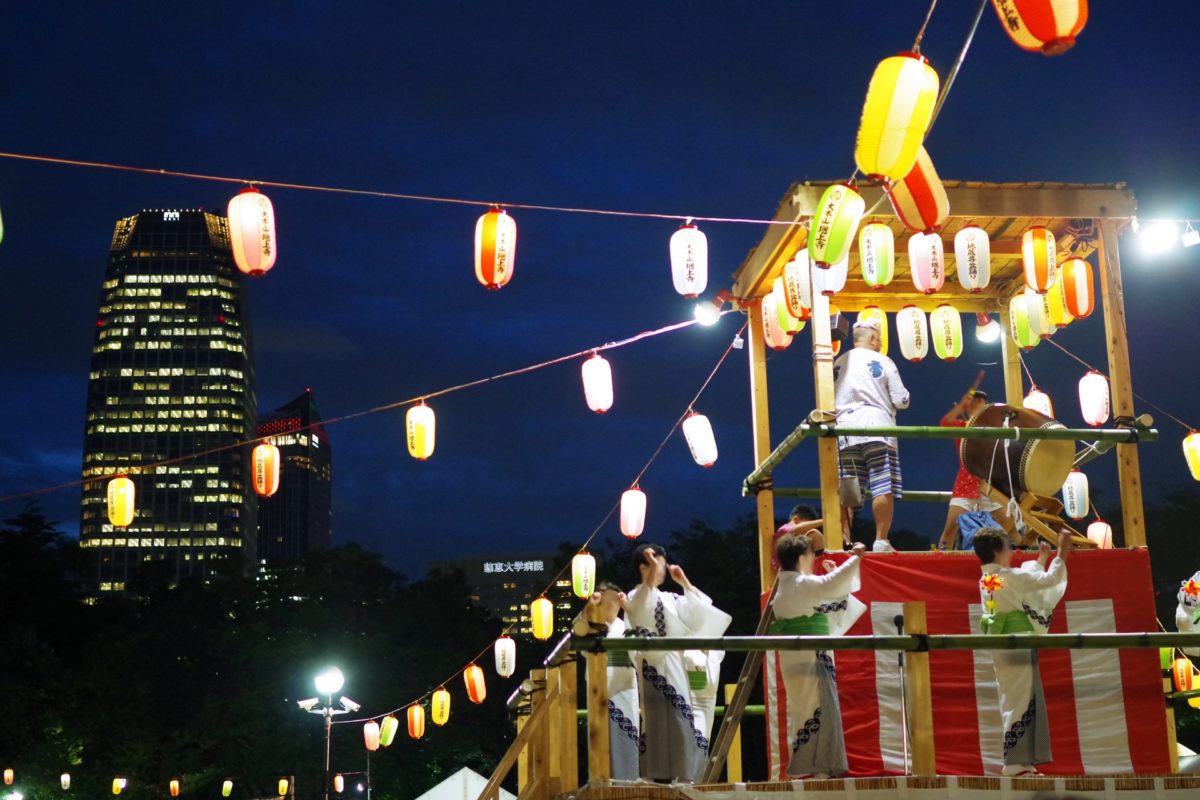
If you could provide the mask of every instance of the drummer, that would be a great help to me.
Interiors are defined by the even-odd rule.
[[[945,523],[938,545],[939,550],[954,549],[958,538],[961,514],[971,512],[982,512],[988,514],[1000,508],[999,504],[981,495],[980,488],[981,480],[966,469],[961,458],[960,440],[955,440],[956,451],[959,455],[959,464]],[[940,425],[944,427],[966,427],[971,419],[988,404],[988,394],[978,389],[971,389],[941,418]],[[995,521],[991,520],[988,524],[996,527]]]

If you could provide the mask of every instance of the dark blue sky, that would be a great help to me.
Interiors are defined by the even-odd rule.
[[[41,11],[33,3],[9,9],[0,32],[0,149],[248,177],[508,201],[708,215],[769,218],[790,181],[849,175],[862,92],[877,60],[908,47],[926,8],[922,3],[832,4],[345,4],[127,4]],[[311,386],[325,417],[335,416],[551,357],[690,317],[692,305],[672,292],[667,257],[670,222],[521,211],[515,280],[498,294],[484,291],[473,279],[471,245],[476,209],[274,190],[281,256],[274,271],[251,287],[260,407],[271,409]],[[614,352],[616,406],[601,418],[584,406],[576,363],[438,400],[438,453],[423,464],[405,454],[402,411],[331,428],[335,451],[335,537],[382,550],[393,565],[417,572],[424,560],[489,549],[531,549],[583,538],[599,521],[682,409],[739,324],[731,315],[716,329],[693,328]],[[928,146],[946,179],[1128,181],[1139,197],[1142,216],[1200,217],[1200,74],[1193,57],[1197,30],[1190,4],[1097,4],[1075,50],[1053,59],[1017,50],[989,11]],[[0,495],[78,478],[87,368],[102,274],[114,220],[145,207],[225,207],[232,186],[0,160],[0,201],[6,233],[0,256],[6,299],[0,330]],[[1122,245],[1135,389],[1185,416],[1193,415],[1197,358],[1195,299],[1200,293],[1200,248],[1145,259],[1128,240]],[[648,537],[661,537],[696,516],[720,525],[754,508],[739,487],[751,464],[745,350],[732,355],[699,407],[713,419],[722,455],[710,471],[693,466],[682,440],[672,441],[643,483],[650,497]],[[899,366],[916,399],[903,423],[933,423],[979,369],[999,356],[970,338],[961,362]],[[797,345],[770,360],[776,441],[812,407],[809,356]],[[1081,369],[1045,345],[1027,359],[1068,425],[1079,422],[1074,389]],[[974,3],[940,3],[923,50],[944,77],[970,21]],[[956,463],[947,444],[904,444],[906,486],[949,489]],[[1164,442],[1142,450],[1149,493],[1188,480],[1176,426],[1163,420]],[[707,225],[716,288],[763,233],[757,225]],[[1099,314],[1059,335],[1065,346],[1103,364],[1103,330]],[[815,485],[815,454],[796,455],[776,476],[780,484]],[[896,524],[936,533],[943,509],[900,505]],[[76,530],[78,493],[68,489],[41,500],[67,529]],[[1116,484],[1110,458],[1089,469],[1094,487]],[[985,388],[1000,392],[999,371],[991,366]]]

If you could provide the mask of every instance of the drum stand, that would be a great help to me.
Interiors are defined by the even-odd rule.
[[[1071,532],[1075,546],[1081,548],[1096,548],[1096,544],[1073,528],[1060,516],[1063,509],[1062,503],[1056,498],[1025,492],[1020,495],[1019,502],[1025,528],[1024,532],[1018,532],[1015,521],[1004,512],[1009,502],[1009,496],[984,481],[981,485],[981,493],[1001,507],[991,513],[1013,540],[1022,546],[1035,546],[1039,538],[1055,545],[1058,541],[1058,528],[1065,527]]]

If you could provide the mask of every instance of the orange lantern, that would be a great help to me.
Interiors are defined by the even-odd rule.
[[[503,210],[498,208],[492,208],[478,219],[475,231],[475,269],[477,280],[489,290],[497,290],[507,284],[512,277],[514,266],[517,231],[514,219]]]
[[[230,199],[227,210],[230,245],[235,263],[240,271],[251,276],[261,276],[271,269],[276,261],[277,251],[274,214],[271,200],[251,185]]]
[[[280,476],[280,454],[278,448],[273,444],[263,441],[252,450],[252,465],[253,485],[257,494],[266,497],[270,497],[278,491]]]
[[[941,229],[949,215],[948,195],[923,145],[919,150],[917,160],[909,173],[901,180],[889,185],[887,192],[896,215],[911,233],[934,233]]]
[[[515,641],[510,637],[505,635],[498,638],[494,645],[495,668],[497,673],[504,678],[510,677],[515,672],[516,660],[516,650]]]
[[[1174,660],[1172,665],[1173,681],[1177,692],[1190,691],[1200,686],[1196,680],[1196,676],[1193,670],[1193,666],[1190,660],[1186,658],[1179,658]]]
[[[585,400],[589,408],[596,413],[602,414],[611,408],[613,401],[613,388],[611,367],[608,361],[597,353],[593,353],[591,357],[584,361],[582,367],[582,377],[585,395]]]
[[[1079,381],[1079,393],[1082,415],[1087,424],[1094,427],[1099,427],[1109,420],[1110,412],[1110,395],[1108,379],[1103,375],[1094,371],[1090,371]]]
[[[433,410],[422,401],[418,405],[410,407],[406,414],[406,435],[408,450],[411,456],[419,460],[424,460],[430,457],[435,450],[436,418]]]
[[[1094,309],[1095,300],[1092,269],[1088,261],[1080,258],[1070,258],[1062,263],[1059,277],[1067,310],[1073,318],[1082,319],[1090,315]]]
[[[940,236],[935,233],[915,233],[910,238],[908,244],[911,278],[914,285],[918,290],[926,294],[934,294],[943,288],[945,280],[945,266],[943,244]]]
[[[414,703],[407,708],[407,717],[408,733],[411,739],[419,739],[423,737],[425,726],[425,712],[423,706],[418,703]]]
[[[3,772],[4,785],[13,785],[15,778],[15,774],[13,768],[5,768]]]
[[[180,783],[179,779],[171,779],[169,783],[169,792],[172,797],[178,797],[180,793]]]
[[[931,121],[939,90],[939,77],[925,58],[916,53],[905,52],[885,59],[877,65],[869,84],[862,111],[855,149],[855,160],[859,170],[878,183],[901,179],[911,170]]]
[[[345,784],[345,780],[343,775],[339,773],[334,776],[332,785],[335,793],[340,794],[344,792]]]
[[[129,526],[135,515],[135,487],[132,481],[124,475],[112,478],[107,484],[107,508],[109,520],[115,527],[122,528]]]
[[[1200,432],[1194,431],[1190,431],[1183,441],[1183,449],[1186,462],[1193,479],[1200,481]]]
[[[431,718],[435,725],[442,726],[448,721],[451,703],[451,695],[443,686],[432,693],[431,704]]]
[[[1045,227],[1035,226],[1024,233],[1022,239],[1022,259],[1024,274],[1027,286],[1039,294],[1045,294],[1057,278],[1056,261],[1056,248],[1054,234]]]
[[[671,236],[669,247],[674,289],[685,298],[694,298],[703,293],[707,285],[708,267],[708,245],[706,235],[688,220]]]
[[[1074,46],[1076,37],[1085,26],[1088,18],[1088,0],[991,0],[1003,27],[1016,46],[1029,51],[1040,52],[1048,56],[1060,54]]]
[[[478,704],[482,703],[486,697],[486,685],[483,670],[477,664],[471,664],[465,669],[463,674],[468,696],[471,702]]]
[[[364,724],[363,733],[365,746],[368,751],[373,752],[377,751],[380,746],[380,736],[381,732],[379,723],[373,720]]]

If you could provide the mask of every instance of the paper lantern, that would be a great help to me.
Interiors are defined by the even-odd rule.
[[[961,286],[970,293],[978,293],[988,286],[990,281],[990,238],[985,230],[975,225],[966,225],[955,234],[954,245],[957,275]]]
[[[253,276],[261,276],[271,269],[276,261],[277,247],[273,207],[269,198],[251,186],[241,191],[229,201],[227,209],[230,245],[235,264],[241,272]]]
[[[465,668],[463,675],[469,700],[473,703],[478,704],[482,703],[486,697],[486,684],[482,668],[475,664],[472,664]]]
[[[878,183],[904,178],[911,170],[931,121],[939,90],[939,77],[927,60],[919,54],[905,52],[885,59],[877,65],[869,84],[862,111],[855,147],[855,160],[859,170]]]
[[[693,459],[699,466],[707,468],[712,466],[717,459],[718,453],[713,430],[710,421],[706,416],[692,411],[684,420],[682,424],[684,436]]]
[[[764,340],[767,346],[774,350],[781,350],[787,348],[792,343],[793,337],[788,335],[780,325],[778,320],[777,297],[772,291],[761,298],[761,311]]]
[[[13,785],[15,778],[15,774],[13,768],[5,768],[3,772],[4,785]]]
[[[252,452],[252,470],[254,491],[260,496],[269,497],[275,494],[278,490],[280,477],[280,452],[276,446],[267,442],[262,442],[255,447]]]
[[[180,793],[180,783],[179,779],[171,779],[169,782],[169,792],[172,797],[178,797]]]
[[[1094,309],[1095,298],[1094,293],[1093,275],[1090,263],[1080,258],[1068,258],[1061,266],[1059,279],[1062,284],[1062,291],[1067,310],[1073,318],[1080,319],[1088,317]]]
[[[1194,480],[1200,481],[1200,432],[1192,431],[1185,436],[1182,443],[1185,460],[1188,466],[1190,473]]]
[[[418,703],[414,703],[407,708],[407,721],[408,735],[414,739],[419,739],[423,737],[425,726],[425,712],[423,706]]]
[[[844,289],[848,275],[848,258],[844,258],[826,269],[815,269],[812,273],[813,290],[826,297],[830,297]]]
[[[929,315],[930,333],[935,352],[940,359],[948,361],[953,361],[962,355],[963,342],[961,316],[957,310],[947,304],[941,304]]]
[[[708,247],[706,235],[689,221],[684,224],[672,235],[669,246],[673,280],[675,291],[686,298],[694,298],[703,293],[707,285],[708,267]]]
[[[516,648],[515,641],[510,637],[505,635],[500,637],[495,641],[494,650],[496,672],[503,678],[509,677],[514,673],[516,664]]]
[[[877,306],[870,305],[863,308],[859,313],[856,322],[874,322],[878,325],[880,336],[880,353],[887,356],[889,349],[889,328],[886,314]]]
[[[434,451],[435,445],[436,421],[434,411],[422,401],[418,405],[410,407],[406,414],[406,434],[408,450],[411,456],[419,460],[424,460],[430,457]]]
[[[824,300],[828,305],[828,313],[831,324],[831,334],[836,328],[836,323],[841,313],[839,308],[832,303],[828,303],[828,300]],[[833,356],[837,356],[840,351],[842,343],[841,339],[837,338],[831,338],[831,350]]]
[[[1072,470],[1069,474],[1061,489],[1065,514],[1073,519],[1078,520],[1086,518],[1089,508],[1088,476],[1078,470]]]
[[[1064,272],[1060,269],[1059,278],[1044,296],[1050,322],[1056,329],[1065,327],[1075,320],[1066,306]]]
[[[1001,335],[1001,328],[999,323],[987,314],[979,311],[976,315],[977,324],[975,333],[977,340],[983,343],[992,343],[997,341]]]
[[[233,781],[229,779],[225,779],[222,784],[222,791],[221,789],[222,796],[227,798],[230,797],[233,789]]]
[[[107,487],[107,511],[109,520],[115,527],[122,528],[129,526],[135,515],[135,487],[131,479],[125,476],[116,476],[109,481]]]
[[[115,777],[112,782],[112,795],[120,795],[127,785],[127,779],[120,777]],[[286,791],[280,795],[286,794]]]
[[[1037,321],[1040,305],[1039,303],[1031,315],[1030,306],[1024,293],[1018,293],[1009,300],[1009,310],[1010,336],[1022,350],[1030,350],[1042,341],[1037,326]]]
[[[915,233],[909,238],[908,249],[912,282],[917,289],[926,294],[934,294],[943,288],[945,280],[943,242],[938,234]]]
[[[913,305],[906,305],[896,315],[896,323],[898,339],[902,356],[909,361],[919,362],[928,354],[928,338],[926,315],[922,310]]]
[[[585,550],[573,556],[571,564],[572,582],[573,592],[577,598],[586,599],[591,597],[595,589],[596,579],[596,558]]]
[[[554,610],[552,602],[543,596],[534,600],[529,607],[532,632],[534,638],[541,640],[548,640],[554,634]]]
[[[1024,232],[1022,239],[1022,260],[1024,275],[1027,286],[1040,294],[1044,294],[1057,279],[1055,235],[1045,227],[1036,226]]]
[[[586,403],[592,411],[601,414],[610,409],[613,403],[613,388],[611,367],[608,361],[597,353],[593,353],[591,357],[585,360],[582,365],[582,377]]]
[[[449,692],[444,687],[441,687],[433,692],[431,699],[431,718],[434,724],[440,726],[444,725],[448,720],[450,712],[451,702],[451,697]]]
[[[865,208],[865,200],[852,186],[845,184],[835,184],[826,188],[821,197],[811,224],[808,245],[809,257],[818,270],[828,268],[847,258]]]
[[[1097,519],[1088,526],[1086,533],[1088,539],[1096,543],[1099,549],[1113,549],[1112,534],[1112,529],[1110,525],[1102,520]]]
[[[1024,407],[1031,410],[1037,411],[1052,419],[1054,418],[1053,406],[1051,400],[1048,395],[1039,390],[1036,386],[1033,386],[1030,391],[1025,397],[1023,403]]]
[[[278,795],[281,797],[285,797],[288,795],[290,787],[290,781],[286,778],[280,778],[278,782],[277,789]]]
[[[393,742],[398,729],[399,719],[390,714],[384,717],[380,725],[380,745],[385,748],[390,746]]]
[[[926,150],[922,145],[912,170],[903,178],[887,187],[887,194],[896,215],[908,231],[915,233],[933,233],[941,230],[949,215],[949,204],[945,189]]]
[[[363,731],[365,746],[368,751],[374,752],[378,750],[380,746],[380,741],[381,731],[379,723],[375,721],[370,721],[364,724]]]
[[[789,310],[793,316],[803,320],[810,319],[813,301],[812,296],[811,267],[807,249],[801,249],[785,266],[782,274],[784,285],[784,292]]]
[[[69,773],[64,772],[60,776],[60,782],[62,790],[69,790],[71,785],[71,777]]]
[[[1020,48],[1049,55],[1057,55],[1073,47],[1076,37],[1086,24],[1088,16],[1088,0],[992,0],[1002,26],[1014,43]]]
[[[1193,665],[1189,659],[1183,657],[1174,660],[1172,666],[1173,680],[1176,691],[1190,691],[1200,686],[1195,679],[1195,674],[1193,671]]]
[[[787,295],[783,277],[779,276],[774,279],[772,292],[775,297],[774,305],[777,325],[787,336],[793,336],[804,328],[806,322],[792,314],[787,299]]]
[[[644,529],[647,501],[645,493],[636,486],[622,493],[620,505],[619,522],[620,529],[623,535],[631,539],[640,536]]]
[[[1082,416],[1087,424],[1094,427],[1099,427],[1109,420],[1110,412],[1110,396],[1108,380],[1101,373],[1090,371],[1079,381],[1079,394]]]
[[[344,792],[345,784],[345,778],[341,773],[334,775],[332,785],[335,793],[340,794]]]
[[[489,290],[498,290],[511,280],[514,270],[515,255],[517,232],[515,220],[502,209],[493,208],[481,216],[477,222],[475,232],[475,269],[477,280]]]
[[[880,222],[871,222],[862,227],[858,236],[860,262],[864,280],[868,287],[878,290],[892,282],[894,276],[895,256],[894,234],[888,225]]]
[[[1030,310],[1031,320],[1038,332],[1041,339],[1049,339],[1058,331],[1051,319],[1051,308],[1049,300],[1050,290],[1041,295],[1026,286],[1025,291],[1027,298],[1027,303]]]

